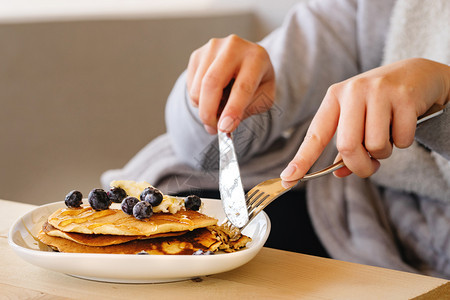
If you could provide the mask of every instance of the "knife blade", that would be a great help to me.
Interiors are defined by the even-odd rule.
[[[227,133],[219,131],[218,136],[220,156],[219,161],[219,189],[224,211],[229,221],[235,226],[239,228],[243,227],[248,223],[249,219],[245,195],[240,175],[239,166],[231,133],[229,136]]]

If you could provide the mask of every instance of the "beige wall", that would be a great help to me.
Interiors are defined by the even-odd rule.
[[[109,18],[81,20],[4,22],[0,28],[0,198],[30,203],[39,204],[62,200],[69,190],[78,189],[86,196],[92,188],[100,187],[99,174],[108,169],[122,167],[135,153],[151,140],[165,131],[164,118],[164,105],[171,88],[178,75],[186,66],[190,53],[213,36],[225,36],[231,33],[236,33],[250,40],[258,39],[259,30],[254,14],[248,8],[231,12],[199,15],[127,18]]]
[[[246,37],[252,37],[252,18],[247,14],[223,17],[186,19],[97,21],[12,24],[0,26],[0,198],[40,204],[63,199],[66,193],[72,189],[80,189],[86,196],[91,188],[99,187],[99,177],[104,170],[121,167],[141,148],[152,139],[165,131],[164,118],[164,105],[173,83],[186,64],[190,53],[213,35],[226,35],[232,32],[237,32]]]

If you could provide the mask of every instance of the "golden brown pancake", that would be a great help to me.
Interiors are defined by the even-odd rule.
[[[149,218],[142,220],[137,219],[114,206],[106,210],[96,211],[86,204],[79,208],[62,208],[51,214],[38,235],[38,239],[43,243],[60,252],[83,253],[137,254],[143,252],[150,254],[181,255],[179,254],[189,255],[199,250],[216,252],[220,250],[227,252],[233,252],[245,246],[252,238],[239,234],[237,238],[229,232],[225,226],[217,226],[217,220],[197,211],[185,210],[183,199],[169,196],[163,194],[163,201]],[[151,185],[145,182],[123,181],[113,181],[112,186],[121,187],[126,190],[127,195],[138,197],[143,190]]]
[[[125,243],[115,245],[103,246],[89,246],[80,244],[64,238],[50,236],[41,230],[37,236],[40,241],[61,252],[76,253],[94,253],[117,254],[136,254],[144,251],[150,254],[163,255],[190,255],[200,249],[204,251],[216,251],[220,244],[214,233],[206,228],[201,228],[176,237],[165,237],[150,239],[133,240]]]
[[[63,208],[58,210],[48,217],[48,223],[60,230],[66,232],[73,232],[89,234],[102,234],[115,235],[134,236],[141,235],[148,236],[156,234],[172,232],[188,231],[217,224],[217,220],[196,211],[188,210],[182,210],[174,214],[166,213],[155,213],[149,219],[139,220],[132,216],[125,213],[121,210],[117,209],[111,209],[96,211],[90,207],[86,206],[80,208]]]
[[[64,232],[54,227],[47,222],[45,222],[42,228],[43,232],[50,236],[64,238],[72,241],[77,243],[89,246],[105,246],[124,243],[132,240],[174,236],[178,236],[186,233],[188,231],[165,233],[157,234],[149,236],[124,236],[114,235],[92,234],[88,234],[69,232]]]

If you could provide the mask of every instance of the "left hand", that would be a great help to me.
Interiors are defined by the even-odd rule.
[[[191,103],[194,107],[198,107],[199,117],[208,133],[216,134],[218,129],[224,132],[233,132],[242,120],[252,115],[267,111],[273,104],[275,93],[275,74],[267,51],[260,45],[243,39],[235,35],[231,35],[225,38],[212,39],[206,44],[191,54],[187,71],[187,87]],[[232,79],[234,82],[227,103],[221,103],[223,92]],[[268,97],[259,97],[264,94]],[[223,111],[220,105],[224,104]]]

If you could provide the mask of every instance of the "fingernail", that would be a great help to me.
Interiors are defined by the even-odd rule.
[[[190,102],[191,104],[194,108],[198,108],[198,105],[196,101],[195,103],[192,99]]]
[[[217,130],[215,128],[208,125],[204,125],[205,130],[210,134],[212,135],[217,134]]]
[[[288,180],[290,176],[291,176],[295,173],[296,169],[295,165],[291,164],[289,164],[282,172],[280,175],[280,177],[284,180]]]
[[[223,132],[231,132],[233,128],[234,123],[234,119],[232,117],[228,116],[226,116],[220,121],[219,126],[219,130]]]

